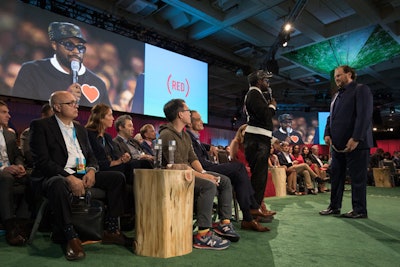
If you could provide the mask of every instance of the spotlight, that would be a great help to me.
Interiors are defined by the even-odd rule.
[[[392,106],[390,108],[390,114],[394,114],[395,112],[395,108],[396,107]]]
[[[287,47],[288,43],[288,42],[290,39],[290,33],[281,33],[280,36],[282,47]]]
[[[283,28],[285,32],[290,32],[292,29],[292,25],[290,23],[286,23],[286,25],[285,23]]]

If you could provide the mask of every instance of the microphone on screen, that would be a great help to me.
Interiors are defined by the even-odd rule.
[[[75,60],[74,60],[72,61],[71,62],[72,79],[73,84],[78,82],[78,73],[80,66],[80,62]]]

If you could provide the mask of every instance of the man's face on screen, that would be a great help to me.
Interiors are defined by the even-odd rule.
[[[54,44],[53,48],[55,48],[55,52],[57,57],[58,62],[65,68],[70,69],[71,61],[75,60],[76,61],[80,61],[78,62],[82,63],[84,54],[86,50],[86,49],[83,43],[77,38],[68,38],[60,41],[55,41]]]

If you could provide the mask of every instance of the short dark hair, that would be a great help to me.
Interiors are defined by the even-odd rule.
[[[132,121],[132,117],[129,115],[122,115],[118,117],[115,121],[114,125],[117,132],[121,131],[119,129],[120,126],[125,127],[126,120],[128,120]]]
[[[343,65],[336,67],[338,68],[342,68],[342,69],[344,73],[348,73],[351,72],[351,78],[352,80],[356,80],[357,75],[356,74],[355,70],[349,66],[347,65]]]
[[[165,104],[163,109],[166,119],[170,122],[174,121],[178,116],[178,113],[185,108],[183,104],[186,102],[182,99],[172,99]]]

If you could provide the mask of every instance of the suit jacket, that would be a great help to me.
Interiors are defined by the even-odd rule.
[[[18,147],[15,133],[12,132],[8,130],[3,128],[3,133],[6,145],[7,152],[9,161],[11,165],[24,165],[24,159],[20,150]]]
[[[143,141],[141,144],[141,146],[145,153],[150,155],[155,156],[153,149],[146,141]]]
[[[194,134],[189,130],[185,131],[188,133],[192,141],[192,145],[195,153],[197,155],[198,159],[203,167],[206,170],[212,166],[217,164],[210,161],[210,159],[207,149],[209,149],[209,145],[200,143],[197,140]]]
[[[109,151],[109,152],[102,146],[98,139],[98,132],[96,131],[88,130],[88,135],[90,144],[93,150],[98,162],[100,170],[105,171],[110,169],[110,165],[112,160],[116,160],[120,158],[122,154],[122,150],[121,152],[118,147],[112,139],[111,135],[107,133],[104,133],[104,137],[105,145]]]
[[[125,142],[123,138],[119,136],[116,136],[113,140],[117,146],[118,146],[120,151],[124,153],[126,152],[130,154],[131,154],[131,151],[127,144]],[[145,153],[139,142],[133,138],[129,138],[128,141],[128,143],[134,147],[139,153]],[[137,155],[131,155],[132,157],[132,159],[138,159]]]
[[[31,176],[36,178],[33,179],[46,179],[57,175],[68,176],[70,174],[64,170],[66,164],[68,159],[68,153],[62,133],[54,114],[53,116],[48,118],[33,120],[30,125],[30,146],[34,164],[34,168]],[[74,126],[76,130],[76,137],[86,161],[86,166],[98,169],[98,164],[90,145],[86,129],[78,123],[74,122]]]
[[[294,164],[292,162],[288,162],[288,161],[285,156],[283,152],[278,152],[277,155],[279,162],[280,165],[290,167]]]
[[[339,93],[335,95],[331,105],[330,115],[327,120],[324,136],[331,136],[332,144],[339,150],[344,149],[349,139],[352,138],[360,142],[359,143],[356,149],[367,149],[373,146],[372,129],[373,97],[370,89],[368,86],[352,82],[347,85],[339,98]],[[336,100],[338,103],[335,104]]]

